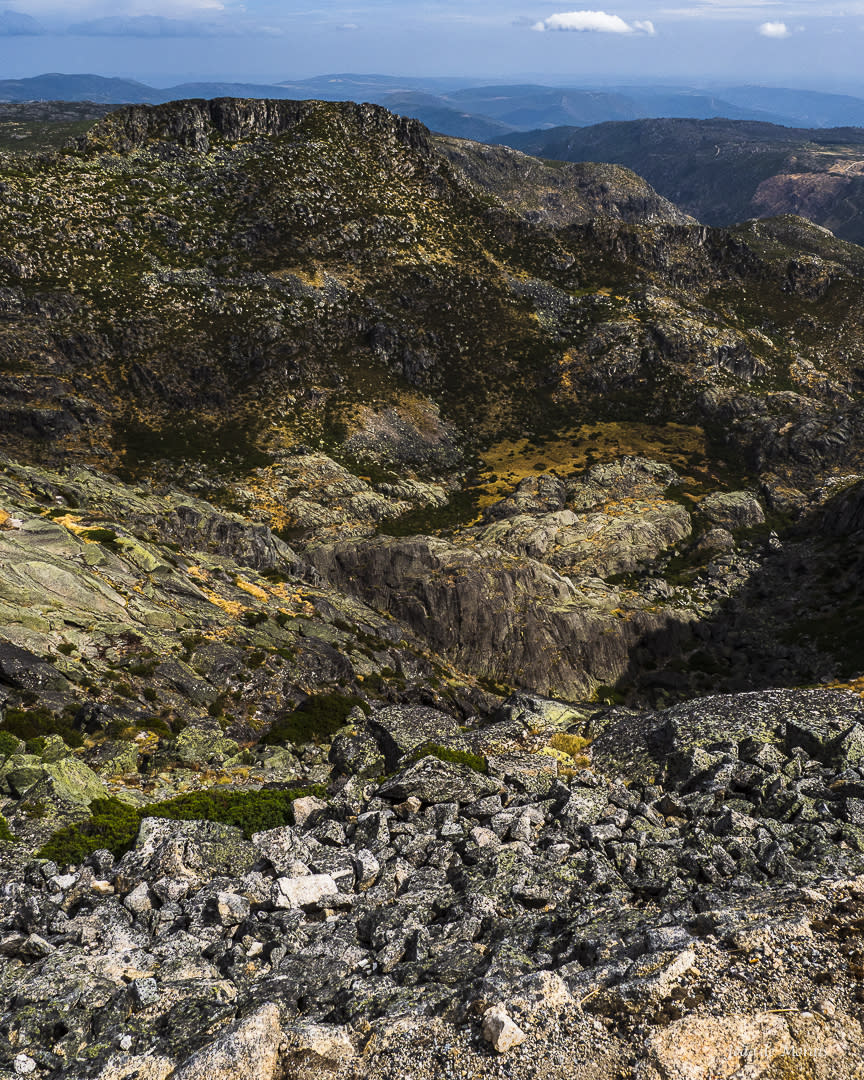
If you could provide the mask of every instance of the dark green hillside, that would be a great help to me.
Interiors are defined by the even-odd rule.
[[[797,384],[790,361],[812,363],[847,393],[857,391],[846,358],[861,338],[856,251],[811,232],[806,263],[776,230],[763,233],[704,233],[626,172],[542,170],[537,163],[451,142],[435,144],[421,126],[369,105],[224,100],[125,109],[106,118],[73,148],[51,159],[9,158],[3,170],[7,213],[0,227],[0,272],[10,316],[3,325],[7,446],[30,434],[31,454],[48,458],[71,452],[135,470],[136,463],[192,455],[207,473],[241,472],[299,442],[339,449],[372,422],[369,413],[394,408],[418,436],[437,407],[464,450],[524,432],[540,434],[599,413],[693,420],[728,431],[723,402],[736,392],[783,392]],[[817,393],[812,405],[777,397],[777,408],[794,424],[812,409],[837,410],[838,398]],[[569,232],[534,224],[535,208],[554,205],[549,225],[569,225]]]
[[[864,177],[861,163],[864,158],[864,128],[811,129],[778,127],[772,124],[720,119],[661,119],[599,124],[590,128],[567,127],[508,136],[503,142],[533,155],[574,162],[599,161],[621,164],[639,173],[662,194],[699,219],[713,225],[726,225],[752,218],[795,212],[833,230],[841,238],[858,243],[864,241]]]

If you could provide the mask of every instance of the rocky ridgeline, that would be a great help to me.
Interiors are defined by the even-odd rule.
[[[154,106],[140,105],[123,108],[108,116],[80,140],[80,148],[86,151],[113,151],[126,154],[156,140],[201,153],[209,152],[213,138],[233,143],[252,138],[277,137],[286,133],[320,110],[320,102],[220,98],[193,100]],[[417,121],[396,117],[383,107],[367,104],[341,103],[338,110],[347,125],[369,136],[393,138],[407,147],[428,151],[427,130]]]
[[[515,696],[483,724],[460,731],[449,716],[424,707],[384,707],[331,747],[332,778],[325,796],[295,799],[292,824],[249,834],[221,823],[145,818],[127,853],[94,850],[80,866],[34,861],[7,848],[0,925],[4,1075],[167,1078],[464,1077],[499,1074],[497,1059],[506,1054],[510,1077],[680,1077],[852,1077],[860,1074],[864,876],[864,707],[852,693],[776,691],[712,699],[649,715],[614,711],[592,719],[540,697]],[[551,732],[563,744],[596,724],[593,764],[561,771],[568,755],[531,752]],[[393,770],[384,782],[363,775],[382,766]]]

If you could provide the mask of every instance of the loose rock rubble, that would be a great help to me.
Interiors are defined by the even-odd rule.
[[[555,757],[515,750],[517,728],[539,737],[587,723],[553,702],[522,695],[484,722],[448,736],[449,718],[440,713],[440,741],[488,748],[487,773],[437,756],[401,757],[384,783],[333,772],[326,799],[303,799],[294,824],[251,835],[218,823],[144,819],[134,848],[119,859],[99,850],[78,866],[58,866],[4,847],[0,932],[3,1075],[212,1078],[493,1076],[505,1057],[509,1076],[678,1078],[807,1076],[860,1077],[864,914],[864,709],[855,694],[825,691],[778,691],[711,699],[647,715],[607,709],[586,721],[596,729],[592,767],[568,771]],[[367,731],[389,747],[410,716],[406,707],[371,716]],[[434,710],[418,709],[418,725],[432,731]]]

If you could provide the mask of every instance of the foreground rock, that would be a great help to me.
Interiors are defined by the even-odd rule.
[[[442,738],[489,748],[484,771],[430,755],[404,765],[385,783],[335,775],[326,800],[302,799],[295,824],[245,837],[238,829],[214,823],[144,820],[135,848],[115,861],[106,851],[68,868],[32,860],[20,846],[1,845],[0,954],[1,1060],[11,1076],[26,1068],[39,1077],[153,1077],[392,1077],[410,1059],[415,1077],[468,1076],[496,1076],[494,1060],[506,1055],[512,1077],[585,1078],[603,1074],[705,1080],[716,1076],[773,1079],[803,1059],[816,1061],[814,1076],[852,1079],[863,1062],[857,926],[864,916],[864,714],[856,694],[826,691],[789,691],[711,699],[648,715],[612,709],[590,715],[524,695],[474,730]],[[583,768],[563,750],[578,731],[595,733],[593,768]]]

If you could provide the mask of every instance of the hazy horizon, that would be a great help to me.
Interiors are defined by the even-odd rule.
[[[860,56],[864,50],[864,1],[843,5],[807,0],[684,0],[684,6],[667,6],[652,0],[636,5],[630,1],[598,9],[500,0],[438,0],[415,6],[388,0],[320,0],[314,7],[264,0],[114,0],[15,0],[7,6],[0,5],[0,77],[19,78],[50,72],[83,72],[139,79],[157,86],[199,80],[271,83],[341,72],[463,78],[467,81],[543,82],[561,85],[601,85],[749,83],[861,94]]]

